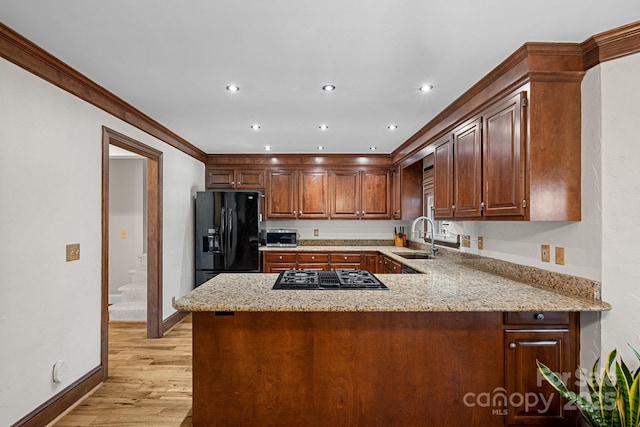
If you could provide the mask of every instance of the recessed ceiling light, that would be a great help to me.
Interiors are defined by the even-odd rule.
[[[261,129],[261,126],[258,124],[253,124],[249,127],[253,130],[257,130],[256,131]]]
[[[336,89],[335,85],[329,84],[322,86],[322,90],[329,92],[334,91]]]
[[[264,147],[264,150],[267,151],[271,151],[272,149],[272,147],[268,145]]]
[[[423,85],[419,87],[419,90],[423,92],[428,92],[432,90],[434,86],[426,84],[428,85]]]
[[[377,149],[377,147],[373,146],[368,148],[372,151],[378,150]]]
[[[325,149],[325,147],[323,146],[318,146],[315,148],[320,151]]]
[[[324,124],[321,124],[319,127],[320,130],[327,130],[329,128],[328,125]]]
[[[390,130],[394,130],[398,128],[398,126],[394,124],[391,124],[386,127]]]
[[[226,85],[226,90],[230,92],[238,92],[240,90],[239,86],[235,85],[228,85],[227,87]]]

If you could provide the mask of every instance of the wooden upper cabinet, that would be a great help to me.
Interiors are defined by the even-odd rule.
[[[454,190],[453,201],[453,216],[457,218],[479,218],[482,214],[481,206],[482,200],[482,157],[481,118],[478,117],[454,130],[453,137],[453,186]]]
[[[315,219],[328,218],[328,174],[326,170],[312,170],[310,171],[299,171],[298,182],[298,219]]]
[[[453,217],[453,209],[454,205],[453,200],[453,142],[450,134],[435,143],[434,158],[434,217],[437,219],[443,218],[445,219]]]
[[[360,214],[361,208],[360,204],[361,198],[360,194],[361,190],[361,178],[360,171],[356,170],[339,171],[333,170],[330,176],[331,187],[330,192],[331,203],[330,214],[332,218],[345,219],[357,219]]]
[[[389,219],[391,216],[391,181],[390,170],[366,170],[362,171],[361,210],[361,218],[370,219]]]
[[[389,219],[391,215],[391,174],[390,169],[349,170],[331,170],[331,185],[330,192],[331,204],[330,217],[346,219]]]
[[[506,219],[523,219],[526,213],[525,172],[526,136],[524,106],[526,102],[526,94],[522,92],[490,106],[479,116],[454,129],[453,134],[436,144],[435,153],[434,181],[435,191],[435,218],[440,219],[480,219],[484,217],[502,217]]]
[[[274,219],[297,219],[297,201],[298,197],[297,188],[297,170],[269,170],[267,182],[267,190],[266,194],[267,198],[267,217]]]
[[[483,129],[484,192],[484,216],[524,216],[526,203],[525,194],[525,137],[525,122],[523,110],[526,100],[526,93],[522,92],[483,111],[484,124]]]
[[[258,189],[265,189],[265,171],[261,169],[237,169],[235,172],[235,189],[245,189],[249,190]]]
[[[402,194],[401,167],[398,165],[393,168],[392,173],[392,186],[393,190],[392,195],[392,219],[402,219]]]
[[[207,189],[231,189],[254,190],[263,190],[265,187],[265,171],[262,169],[247,169],[219,168],[207,168],[206,173],[206,182],[205,184]]]
[[[208,168],[206,171],[206,180],[205,184],[207,189],[232,189],[234,184],[234,169],[217,169],[219,168],[211,169]]]

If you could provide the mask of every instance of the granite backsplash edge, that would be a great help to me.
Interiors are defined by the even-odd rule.
[[[439,246],[438,255],[470,268],[508,278],[512,280],[536,286],[545,289],[551,289],[562,294],[574,297],[582,298],[597,302],[601,302],[601,283],[593,280],[514,263],[484,256],[462,252],[458,250]],[[394,246],[394,240],[317,240],[298,240],[298,246]],[[418,250],[430,250],[429,245],[409,241],[407,247]]]

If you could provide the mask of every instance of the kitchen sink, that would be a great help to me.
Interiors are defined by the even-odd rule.
[[[428,253],[424,252],[391,252],[396,255],[397,255],[406,259],[431,259],[434,257]]]

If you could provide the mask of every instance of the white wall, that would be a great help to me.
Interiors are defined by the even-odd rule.
[[[144,252],[144,207],[146,174],[144,169],[146,158],[110,158],[109,163],[109,295],[119,295],[117,288],[132,281],[128,271],[140,265],[138,256]],[[120,233],[125,232],[125,237]]]
[[[376,240],[394,240],[394,227],[404,226],[407,234],[409,231],[410,222],[404,221],[370,220],[269,220],[263,222],[261,227],[271,229],[297,229],[300,235],[300,239],[311,240],[351,240],[355,239]],[[316,238],[313,233],[314,229],[318,229],[319,234]]]
[[[0,58],[0,210],[0,361],[0,425],[10,425],[100,364],[101,212],[102,124],[164,152],[163,204],[164,318],[172,314],[171,297],[184,295],[193,285],[193,197],[204,181],[204,164],[9,63]],[[59,359],[64,359],[69,369],[68,379],[58,385],[51,381],[52,364]],[[65,263],[65,247],[66,243],[81,243],[80,261]]]
[[[640,134],[637,129],[640,122],[640,53],[601,64],[602,92],[602,177],[603,187],[602,240],[602,264],[603,298],[613,305],[613,310],[602,315],[602,348],[604,354],[616,347],[631,366],[638,366],[637,361],[626,345],[631,344],[640,352],[640,152]]]

